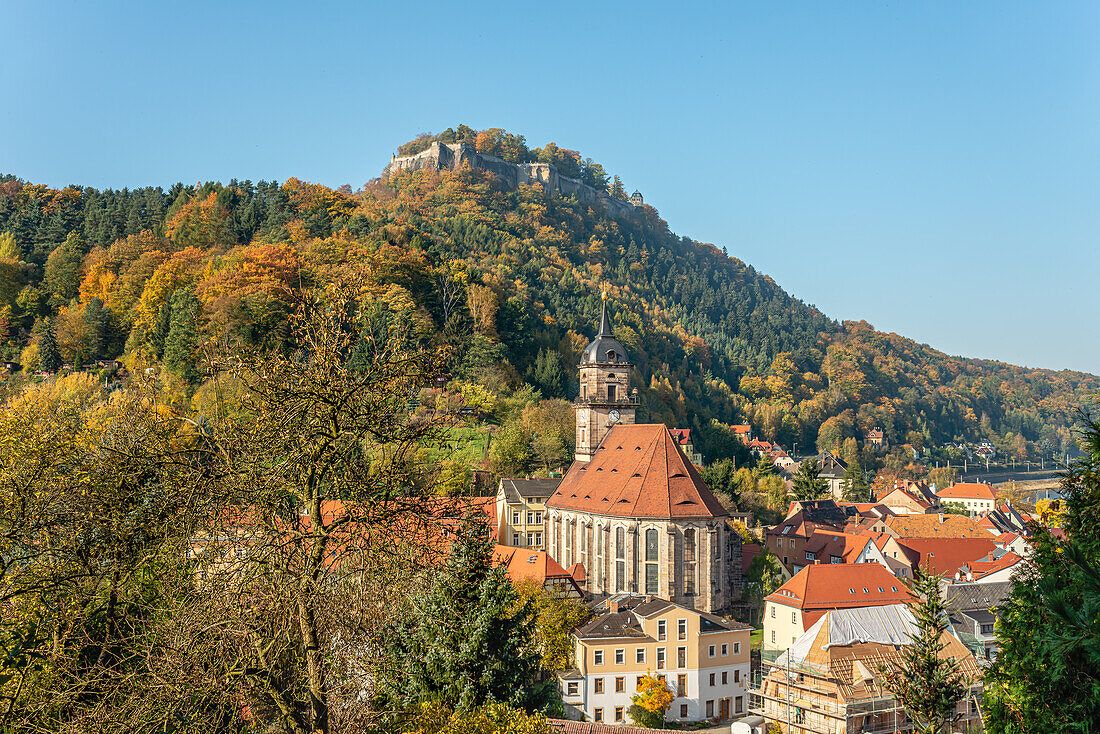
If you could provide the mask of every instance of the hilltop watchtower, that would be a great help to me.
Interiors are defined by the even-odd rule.
[[[640,191],[635,190],[631,196],[630,203],[635,207],[641,207],[644,203],[643,197]]]

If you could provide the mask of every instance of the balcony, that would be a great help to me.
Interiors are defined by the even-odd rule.
[[[635,406],[638,404],[638,394],[632,394],[622,397],[617,397],[613,399],[608,399],[606,394],[598,394],[594,396],[577,397],[574,401],[574,405],[580,406],[584,405]]]

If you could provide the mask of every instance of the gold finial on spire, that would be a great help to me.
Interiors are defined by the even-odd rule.
[[[608,297],[606,289],[604,289],[601,293],[601,298],[604,302],[605,301],[609,298]]]

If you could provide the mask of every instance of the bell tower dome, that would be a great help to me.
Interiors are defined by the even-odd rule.
[[[625,348],[612,334],[607,313],[607,292],[602,294],[601,320],[598,333],[582,354],[579,365],[580,389],[578,397],[574,403],[576,418],[576,461],[589,461],[608,432],[616,424],[635,424],[637,395],[630,387],[630,363]]]

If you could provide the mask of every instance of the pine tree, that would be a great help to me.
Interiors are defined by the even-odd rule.
[[[774,461],[766,454],[762,453],[761,454],[753,470],[753,472],[758,481],[765,477],[775,475],[777,471]]]
[[[893,663],[891,668],[881,668],[885,687],[894,694],[922,734],[941,734],[947,731],[955,713],[956,704],[966,696],[967,690],[958,661],[941,655],[947,643],[942,642],[942,637],[947,628],[947,606],[940,592],[941,576],[923,573],[918,568],[912,589],[918,600],[907,605],[916,619],[917,628],[910,644],[905,646],[899,660]]]
[[[527,378],[542,394],[546,398],[557,398],[565,396],[566,375],[560,354],[555,350],[549,350],[543,347],[537,355],[535,363],[528,371]]]
[[[97,297],[93,297],[85,307],[84,320],[87,329],[88,339],[87,344],[89,360],[94,361],[104,356],[108,348],[109,336],[109,320],[108,313],[101,300]]]
[[[492,566],[492,547],[483,527],[472,521],[460,528],[443,568],[434,574],[427,592],[415,600],[416,611],[391,617],[390,627],[381,635],[384,662],[378,683],[383,703],[401,710],[429,701],[441,701],[457,710],[469,710],[494,699],[529,711],[545,709],[552,701],[556,685],[541,674],[535,635],[536,608],[531,600],[518,604],[518,595],[502,568]]]
[[[867,502],[872,500],[869,491],[870,487],[860,465],[857,457],[853,455],[845,471],[841,484],[844,500],[850,502]]]
[[[815,459],[810,458],[803,461],[793,479],[793,494],[795,499],[799,501],[813,501],[823,498],[829,486],[825,480],[820,479],[820,467]]]
[[[181,288],[174,292],[170,302],[170,326],[165,340],[163,361],[165,369],[171,373],[192,384],[198,382],[197,355],[199,340],[197,321],[201,307],[191,288]]]
[[[39,365],[44,372],[53,373],[60,369],[62,362],[56,339],[56,334],[49,319],[45,319],[42,323],[39,340]]]

